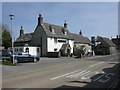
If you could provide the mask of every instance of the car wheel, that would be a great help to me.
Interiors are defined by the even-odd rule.
[[[14,59],[16,65],[18,62],[15,58],[15,61]]]
[[[37,59],[35,57],[34,62],[37,62]]]

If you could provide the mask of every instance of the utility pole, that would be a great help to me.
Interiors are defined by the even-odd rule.
[[[10,20],[11,24],[10,22],[11,27],[11,31],[12,39],[12,52],[13,64],[15,64],[14,57],[14,41],[12,28],[12,21],[14,16],[15,15],[11,14],[9,16],[10,18]]]
[[[91,37],[92,47],[92,51],[94,57],[95,55],[95,37]]]

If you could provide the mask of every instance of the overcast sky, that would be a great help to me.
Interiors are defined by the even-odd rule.
[[[110,38],[111,37],[115,37],[118,33],[118,3],[116,2],[62,2],[39,2],[16,2],[17,3],[11,2],[3,2],[2,13],[3,24],[7,24],[10,28],[10,23],[9,14],[14,14],[15,16],[13,19],[13,24],[14,36],[16,39],[19,35],[20,26],[23,26],[25,33],[29,33],[34,32],[35,29],[37,25],[38,19],[38,13],[41,12],[43,16],[44,22],[46,22],[52,24],[63,26],[65,20],[66,20],[68,24],[68,28],[70,32],[75,33],[79,33],[80,30],[82,30],[84,36],[86,36],[90,38],[92,36],[97,36],[97,35]]]

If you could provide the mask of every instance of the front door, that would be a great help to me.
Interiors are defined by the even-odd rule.
[[[37,56],[39,56],[40,58],[41,54],[41,47],[37,47]]]

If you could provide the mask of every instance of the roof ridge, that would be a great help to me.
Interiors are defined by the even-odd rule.
[[[78,35],[83,37],[88,38],[88,37],[78,34],[69,32],[71,33],[70,34]]]
[[[26,33],[22,35],[30,34],[33,34],[34,32],[30,33]]]
[[[64,26],[57,25],[44,22],[43,23],[43,24],[47,24],[60,27],[65,28]]]

